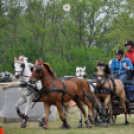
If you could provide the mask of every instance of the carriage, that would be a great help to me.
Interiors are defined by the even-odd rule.
[[[133,96],[134,88],[133,90],[134,85],[133,81],[125,81],[124,84],[125,89],[126,93],[127,99],[129,102],[129,108],[131,111],[131,113],[134,112],[134,102],[133,104],[134,100],[134,94]],[[119,101],[118,100],[119,95],[117,98],[112,101],[113,105],[112,104],[113,108],[114,113],[113,114],[115,117],[120,114],[124,113],[123,110],[122,106],[121,108]],[[37,65],[36,70],[34,70],[36,74],[37,73],[41,70],[38,71],[37,68],[38,70],[38,66],[42,69],[41,73],[43,73],[44,75],[43,70],[44,72],[43,68],[44,67],[46,68],[46,71],[47,71],[54,74],[51,69],[50,66],[49,66],[46,64],[41,63],[41,64],[38,63],[39,64],[34,64]],[[27,77],[28,72],[26,75],[25,73],[24,75],[24,68],[26,72],[26,66],[23,67],[23,68],[20,66],[18,66],[22,68],[22,72],[18,71],[14,71],[17,73],[19,72],[22,73],[23,71],[23,77]],[[83,77],[81,76],[85,77],[85,73],[82,74],[82,70],[78,71],[76,69],[76,73],[80,73],[80,77]],[[24,121],[26,121],[21,123],[24,124],[25,122],[25,126],[23,124],[23,127],[26,127],[26,124],[27,118],[25,119],[24,117]],[[29,64],[26,62],[24,63],[29,65],[28,66],[29,68],[28,67],[29,71],[31,67],[31,64]],[[108,114],[108,109],[107,112],[105,116],[110,117],[109,112]],[[17,109],[16,109],[19,114],[20,114],[19,108],[17,106]],[[32,77],[35,76],[33,77],[38,76],[39,78],[39,74],[35,75],[31,75]],[[77,78],[77,83],[79,83],[80,79],[78,80]],[[80,81],[80,86],[82,89],[83,91],[82,85],[81,87],[81,83]],[[87,123],[87,125],[90,129],[89,123],[88,125],[88,121]],[[64,120],[61,121],[64,121],[65,125],[67,122]],[[89,120],[91,121],[92,119],[89,117],[91,116],[87,116],[90,118]],[[21,60],[21,65],[24,64]],[[64,85],[62,81],[59,82]],[[17,62],[19,61],[15,59],[16,63]],[[89,81],[89,85],[90,83],[91,85],[91,81]],[[53,77],[54,81],[56,79],[57,81],[57,78],[54,79]],[[44,65],[42,68],[42,66],[41,65],[43,64]],[[82,93],[81,95],[83,96],[84,94]],[[86,96],[85,98],[83,97],[86,101]],[[20,64],[20,59],[19,62],[18,64]],[[88,88],[89,86],[88,87],[87,85],[87,89],[90,89]],[[83,70],[85,71],[85,67]],[[88,83],[85,81],[87,84],[88,85]],[[26,116],[27,117],[27,114],[25,114]],[[87,118],[85,118],[86,120],[87,121]],[[45,64],[46,66],[48,67],[45,67]],[[42,75],[43,77],[45,76],[43,75]],[[78,76],[76,75],[75,75],[76,77]],[[48,85],[50,85],[49,82]],[[28,76],[30,76],[29,74]],[[48,109],[47,107],[46,109]],[[24,60],[24,57],[23,58]],[[70,80],[70,77],[69,78]],[[84,79],[83,80],[84,82]],[[123,89],[124,91],[124,88]],[[61,92],[61,89],[60,90]],[[63,89],[62,90],[63,92]],[[71,95],[72,97],[72,94]],[[32,100],[31,101],[32,103]]]
[[[100,101],[102,106],[102,115],[99,115],[102,120],[102,122],[107,122],[107,127],[110,121],[111,118],[114,123],[116,118],[116,116],[121,114],[125,114],[125,125],[128,125],[129,122],[127,120],[127,114],[133,114],[134,112],[134,82],[132,76],[131,79],[126,75],[127,76],[126,81],[122,81],[122,82],[118,79],[114,79],[114,76],[111,75],[111,70],[109,67],[109,65],[104,62],[101,62],[99,61],[96,67],[95,72],[95,76],[98,84],[96,85],[95,89],[95,93],[97,97]]]
[[[127,81],[123,81],[123,83],[125,91],[126,96],[126,100],[128,103],[128,107],[130,111],[131,114],[134,114],[134,81],[132,80],[125,80]],[[124,114],[124,111],[121,105],[120,106],[119,98],[120,100],[120,96],[117,96],[112,102],[113,116],[116,120],[117,115]],[[107,108],[106,111],[106,112],[105,116],[107,120],[101,121],[103,122],[98,121],[97,120],[96,125],[99,125],[105,122],[107,122],[109,125],[109,119],[108,121],[110,114],[109,116],[109,112]],[[95,90],[94,82],[95,83],[97,83],[95,79],[87,79],[87,80],[92,87],[93,85]],[[64,79],[65,80],[69,79],[75,76],[65,76]],[[98,113],[97,112],[97,117],[98,117],[100,118]],[[103,101],[102,102],[103,104]]]
[[[126,80],[128,81],[123,81],[125,92],[126,93],[126,97],[129,103],[127,104],[130,106],[128,106],[130,110],[131,113],[134,114],[134,81],[132,80]],[[114,104],[112,104],[113,108],[113,113],[114,111],[113,115],[116,116],[124,113],[124,112],[121,106],[120,105],[119,101],[117,100],[119,99],[114,99],[112,103]]]

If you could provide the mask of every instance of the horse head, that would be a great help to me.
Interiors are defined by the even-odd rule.
[[[111,71],[108,64],[105,63],[107,62],[103,62],[97,61],[97,65],[95,69],[95,73],[97,81],[100,83],[104,83],[106,78],[108,77],[109,74],[110,76],[111,72]]]
[[[31,75],[31,71],[30,71],[33,66],[32,64],[27,62],[27,57],[21,56],[18,58],[14,57],[14,61],[13,65],[14,71],[15,72],[14,75],[16,78],[20,78],[20,76],[25,75],[29,75],[30,76]]]
[[[78,77],[84,77],[85,78],[87,74],[86,74],[85,70],[86,72],[86,67],[85,66],[83,67],[76,67],[76,71],[75,76]]]
[[[40,59],[39,63],[38,60],[36,60],[33,71],[32,70],[32,74],[29,80],[30,83],[34,84],[39,80],[41,80],[48,77],[51,78],[55,77],[56,76],[54,72],[52,70],[49,64],[47,63],[43,63]]]

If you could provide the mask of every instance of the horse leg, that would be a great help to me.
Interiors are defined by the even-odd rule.
[[[68,109],[70,107],[66,107],[65,104],[62,110],[63,110],[63,116],[66,120]],[[64,128],[64,124],[61,124],[63,125],[59,128],[63,129]]]
[[[89,123],[86,112],[82,105],[82,102],[79,100],[77,100],[76,103],[79,108],[83,114],[85,119],[85,123],[87,128],[91,128],[89,125]]]
[[[103,107],[104,105],[103,112],[103,118],[102,116],[103,121],[107,121],[108,122],[107,116],[105,120],[104,117],[105,115],[106,117],[106,106],[108,106],[109,101],[110,103],[111,97],[109,94],[104,101]]]
[[[24,113],[23,115],[19,108],[19,106],[25,103],[26,101],[27,100],[23,97],[20,97],[19,101],[15,104],[16,111],[18,115],[22,118],[24,118]]]
[[[95,120],[95,125],[98,126],[99,126],[100,123],[102,123],[103,110],[101,101],[99,97],[96,99],[97,104],[95,106],[96,111]],[[98,119],[97,115],[98,117],[98,114],[100,118]]]
[[[79,123],[77,128],[82,128],[82,113],[80,109],[79,110]]]
[[[117,115],[113,115],[112,118],[112,119],[115,124],[116,118],[117,120]]]
[[[127,111],[125,101],[122,99],[120,99],[121,106],[123,107],[125,115],[125,125],[128,125],[129,123],[127,120]]]
[[[50,104],[45,102],[44,101],[45,114],[45,126],[44,124],[43,129],[47,129],[48,127],[48,120],[50,112]]]
[[[62,128],[66,128],[69,129],[70,127],[70,126],[67,121],[67,120],[63,115],[63,110],[61,102],[57,102],[57,104],[56,104],[59,114],[60,119],[63,121]]]
[[[44,125],[45,118],[45,114],[38,119],[39,124],[38,125],[39,127],[43,127]]]
[[[39,127],[43,127],[44,126],[45,118],[45,114],[38,119],[39,125]],[[50,106],[50,111],[49,115],[50,115],[52,110]]]
[[[110,119],[114,119],[113,118],[113,112],[111,100],[108,104],[109,113],[110,115]],[[107,127],[108,125],[108,123],[111,121],[109,120],[107,123]],[[115,120],[112,120],[112,124],[114,121]]]
[[[32,105],[33,97],[32,95],[28,96],[27,96],[26,100],[27,98],[27,100],[25,112],[24,119],[22,122],[20,127],[23,128],[27,127],[26,126],[26,122],[28,121],[28,112]]]
[[[90,122],[90,123],[94,124],[94,120],[92,116],[92,104],[89,100],[85,99],[82,99],[82,100],[88,107],[88,118]]]

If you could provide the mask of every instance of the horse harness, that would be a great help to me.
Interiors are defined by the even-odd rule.
[[[100,87],[96,87],[95,89],[95,93],[97,97],[99,94],[107,94],[111,95],[111,99],[114,95],[115,96],[123,100],[128,103],[130,102],[128,100],[123,98],[117,94],[116,93],[116,85],[113,78],[108,78],[107,80],[109,85],[109,88],[103,87],[103,85]],[[112,90],[108,80],[109,79],[111,80],[113,84],[114,90]]]
[[[73,96],[73,99],[77,101],[79,99],[82,97],[85,97],[83,98],[87,99],[87,95],[86,95],[82,85],[81,81],[77,80],[81,83],[82,92],[83,90],[83,95],[79,96],[74,96],[71,94],[66,90],[66,86],[64,82],[60,80],[60,81],[63,85],[63,89],[59,88],[56,87],[56,80],[59,78],[47,78],[40,80],[43,81],[50,80],[51,79],[50,83],[49,83],[44,87],[40,90],[39,90],[32,86],[28,84],[29,89],[34,90],[35,90],[36,94],[37,92],[39,96],[35,102],[32,107],[33,109],[33,107],[36,103],[37,102],[41,99],[42,96],[40,95],[45,94],[55,91],[58,92],[62,92],[63,93],[62,100],[62,107],[64,107],[64,100],[65,94],[67,94],[71,96],[72,98]],[[55,87],[51,88],[45,89],[52,84],[54,81],[54,86]]]
[[[63,93],[62,102],[64,102],[64,98],[65,94],[69,94],[71,96],[75,99],[81,98],[82,96],[87,97],[83,88],[82,83],[78,80],[81,84],[82,92],[83,90],[83,95],[76,97],[71,94],[66,90],[66,86],[64,82],[60,80],[60,81],[63,85],[63,89],[59,88],[56,87],[56,79],[59,79],[57,78],[48,78],[41,80],[43,81],[47,80],[52,79],[52,80],[49,84],[44,87],[43,88],[43,89],[42,88],[39,92],[39,94],[45,94],[49,93],[53,91],[62,92]],[[51,85],[54,80],[54,82],[55,84],[53,88],[51,88],[46,89],[44,88],[46,88],[50,85]],[[42,90],[44,89],[45,89],[46,90]]]
[[[54,91],[58,92],[62,92],[63,93],[62,100],[62,106],[64,109],[64,100],[65,94],[67,94],[73,97],[73,99],[77,101],[77,100],[83,96],[86,100],[87,99],[87,95],[86,95],[81,82],[82,81],[78,80],[81,84],[82,92],[83,90],[83,95],[79,96],[74,96],[71,94],[66,90],[66,86],[64,82],[60,80],[60,81],[63,85],[63,89],[59,88],[56,87],[56,80],[59,79],[55,77],[53,78],[46,78],[40,79],[42,82],[48,80],[52,79],[50,80],[52,81],[40,90],[38,92],[39,96],[37,100],[36,101],[33,106],[35,105],[35,103],[39,101],[41,97],[42,94],[46,94]],[[32,75],[36,78],[37,82],[39,79],[38,78],[41,71],[43,74],[44,77],[44,73],[43,69],[42,69],[38,67],[36,67],[37,76],[33,74]],[[55,87],[51,88],[45,89],[52,84],[54,81],[54,86]],[[44,89],[46,90],[43,90]]]
[[[105,87],[103,87],[104,83],[102,86],[98,87],[95,88],[95,93],[96,95],[101,94],[106,94],[111,95],[112,98],[116,93],[116,85],[113,78],[109,78],[108,77],[107,81],[109,85],[109,88]],[[108,79],[110,79],[112,82],[114,89],[115,90],[112,90],[109,82]]]

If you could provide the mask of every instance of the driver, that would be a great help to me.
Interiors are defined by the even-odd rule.
[[[111,65],[111,67],[110,67],[114,75],[114,77],[120,79],[122,81],[126,81],[126,75],[127,71],[132,71],[133,70],[133,66],[129,58],[126,58],[124,55],[124,51],[122,49],[118,49],[117,51],[116,49],[115,55],[116,53],[116,58],[113,59]]]

